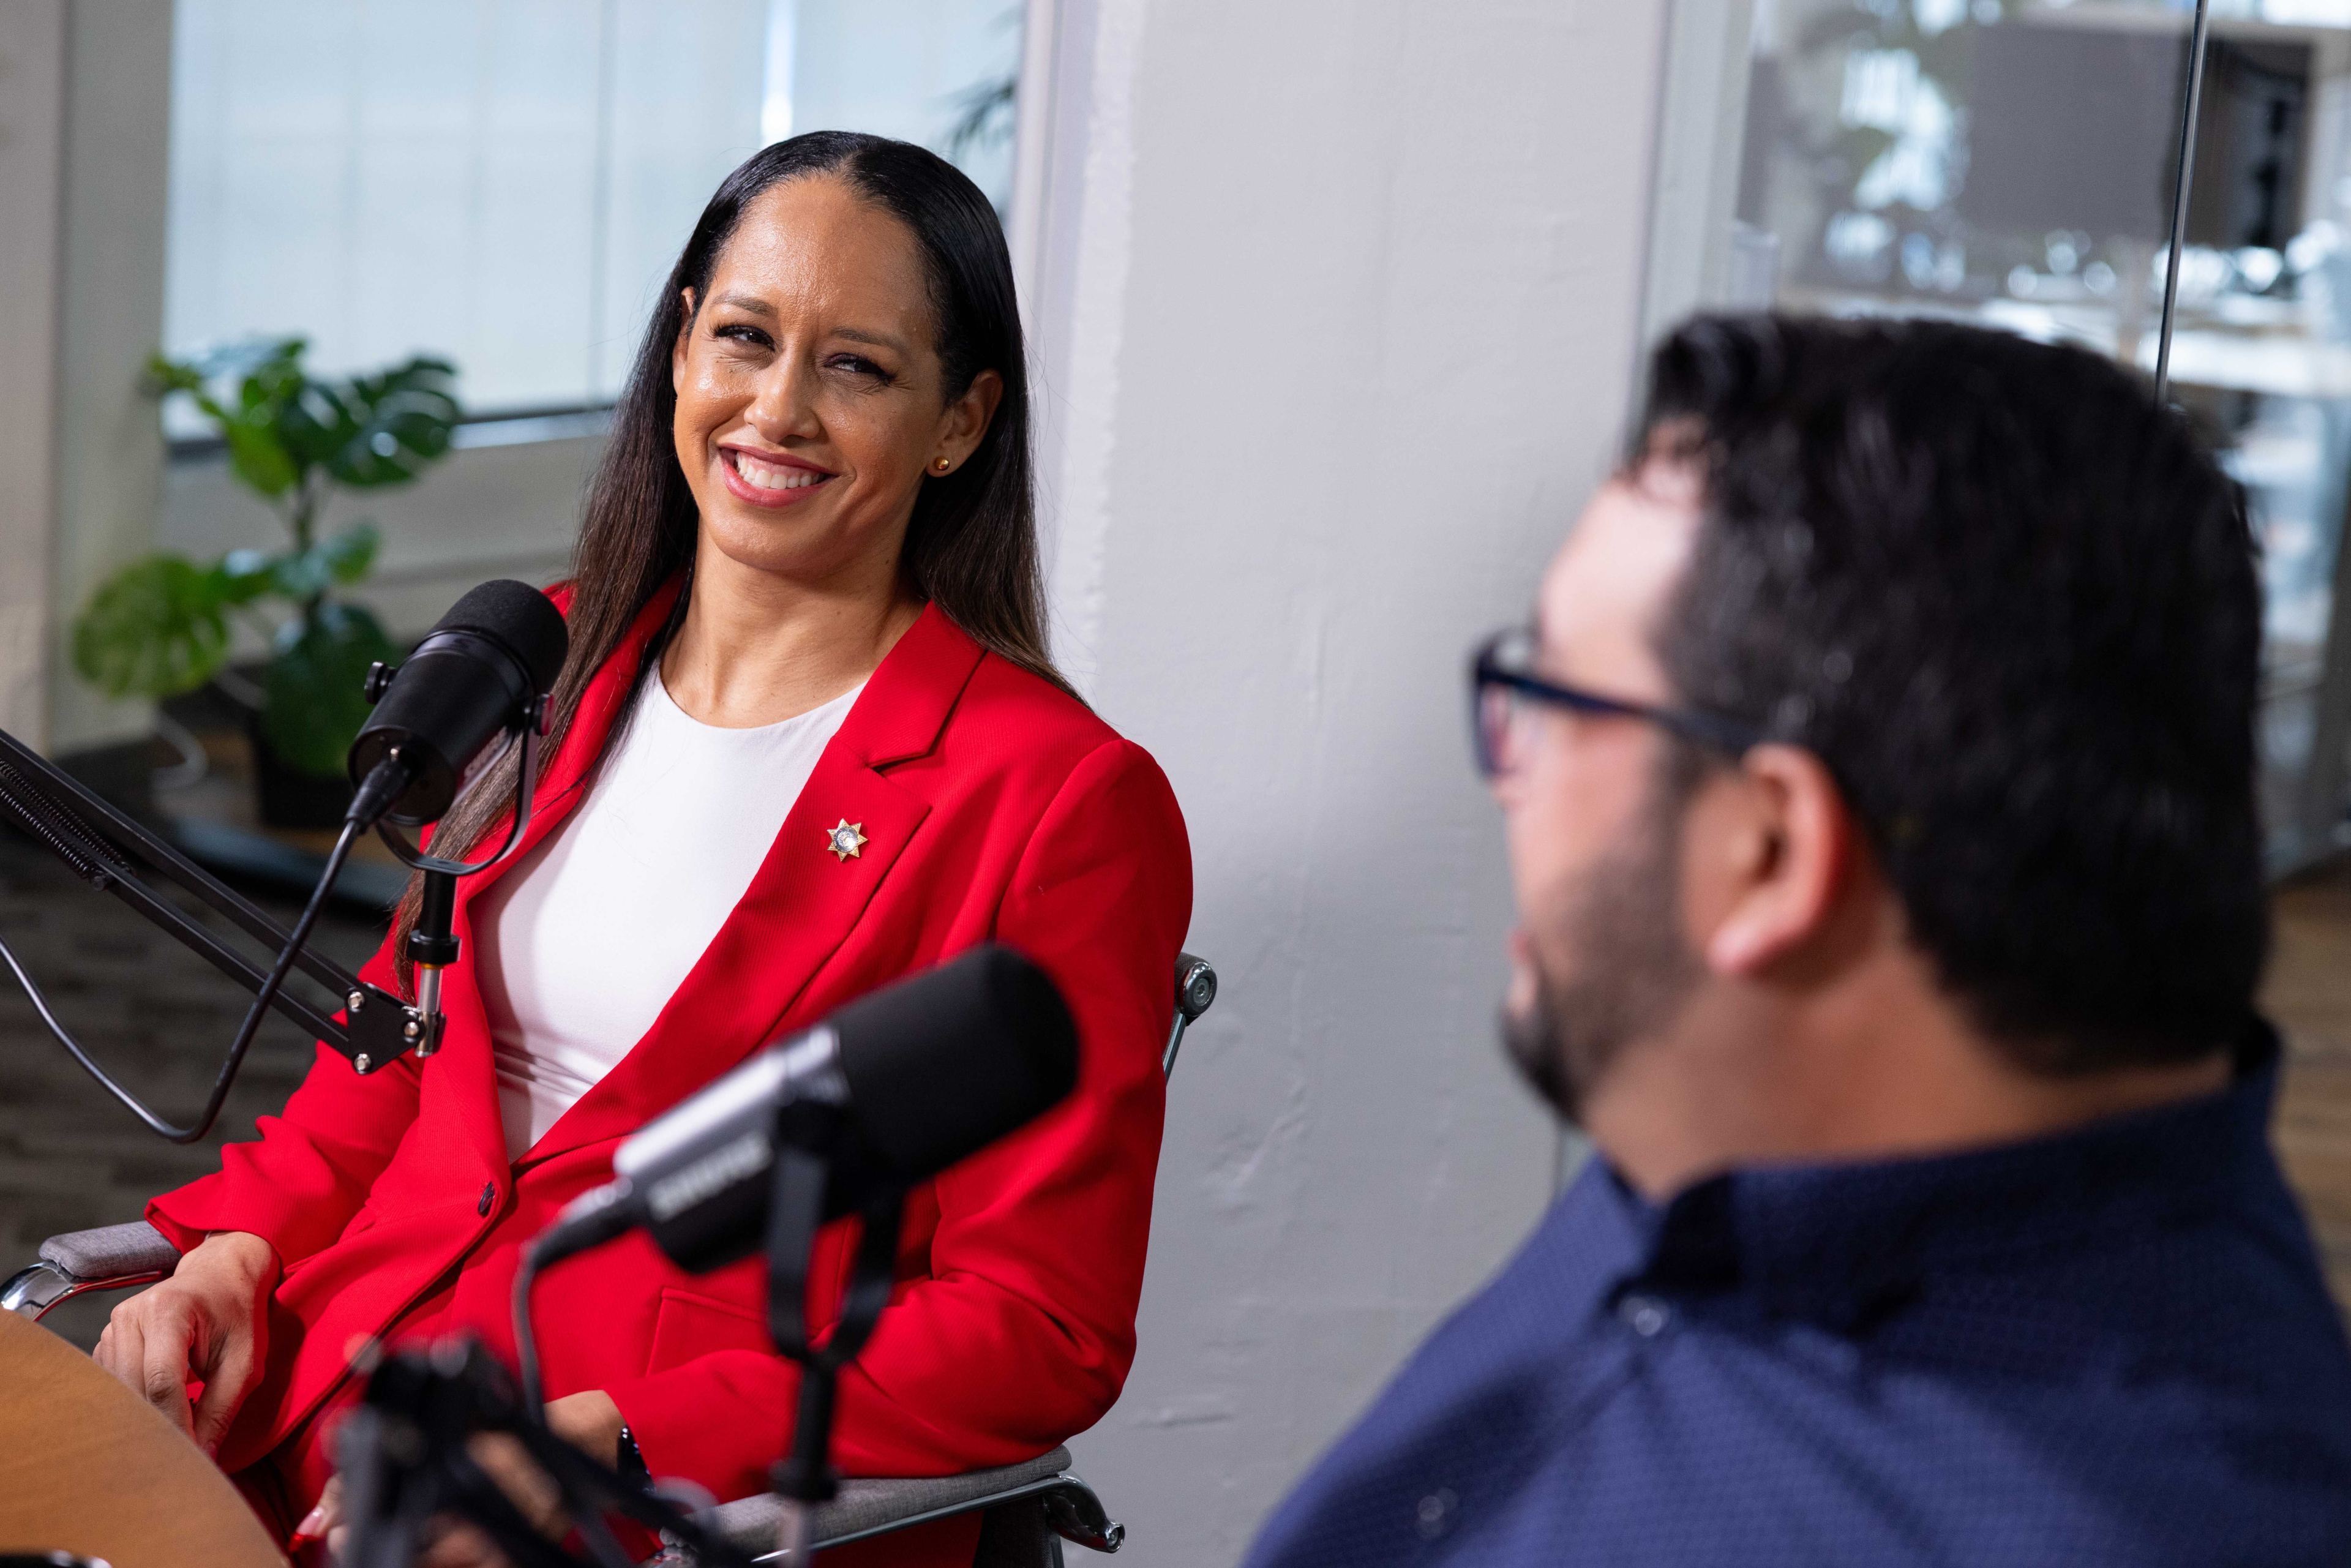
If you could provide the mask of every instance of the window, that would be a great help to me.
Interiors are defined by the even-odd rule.
[[[1019,0],[771,0],[767,96],[762,120],[763,143],[804,129],[836,128],[872,131],[926,145],[950,157],[987,193],[1001,215],[1008,213],[1011,194],[1013,99],[1021,48],[1022,6]]]
[[[1019,0],[180,0],[175,33],[164,338],[177,354],[257,334],[305,334],[316,369],[344,371],[429,350],[458,363],[464,401],[474,413],[596,406],[616,394],[657,287],[710,193],[726,172],[766,141],[813,127],[868,130],[920,141],[957,159],[1005,210],[1009,197],[1011,100],[1020,48]]]

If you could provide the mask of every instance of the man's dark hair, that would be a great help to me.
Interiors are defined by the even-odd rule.
[[[1943,984],[2015,1061],[2050,1075],[2186,1061],[2231,1043],[2247,1023],[2268,937],[2255,789],[2254,708],[2262,623],[2254,552],[2241,494],[2185,417],[2158,404],[2146,379],[2093,353],[1953,324],[1754,317],[1693,319],[1660,345],[1626,460],[1687,459],[1704,477],[1705,516],[1690,565],[1656,631],[1664,667],[1687,703],[1745,720],[1822,757],[1857,815]]]

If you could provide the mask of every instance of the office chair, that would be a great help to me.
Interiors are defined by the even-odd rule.
[[[818,1546],[837,1546],[967,1512],[984,1514],[977,1568],[1061,1568],[1064,1540],[1103,1552],[1117,1552],[1125,1533],[1090,1488],[1069,1469],[1072,1458],[1064,1447],[1033,1459],[1008,1467],[942,1478],[846,1479],[836,1499],[818,1511],[814,1524]],[[62,1301],[84,1294],[141,1287],[169,1277],[179,1260],[178,1250],[144,1220],[52,1236],[39,1249],[39,1260],[0,1285],[0,1308],[37,1320]],[[1163,1072],[1171,1075],[1186,1029],[1207,1010],[1217,996],[1217,976],[1208,962],[1187,953],[1177,956],[1174,1017],[1163,1053]],[[716,1528],[737,1545],[757,1552],[775,1542],[778,1503],[763,1495],[722,1505],[716,1510]]]

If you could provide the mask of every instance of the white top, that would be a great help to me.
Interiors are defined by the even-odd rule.
[[[719,728],[693,720],[671,699],[655,671],[588,796],[562,824],[472,906],[477,972],[493,1043],[508,1156],[517,1159],[645,1034],[747,889],[817,763],[863,687],[785,722],[752,728]]]

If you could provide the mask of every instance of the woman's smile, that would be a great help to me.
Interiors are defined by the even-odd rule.
[[[768,507],[787,507],[812,497],[836,475],[812,464],[783,454],[762,453],[729,443],[718,448],[725,486],[734,497],[752,505]]]

